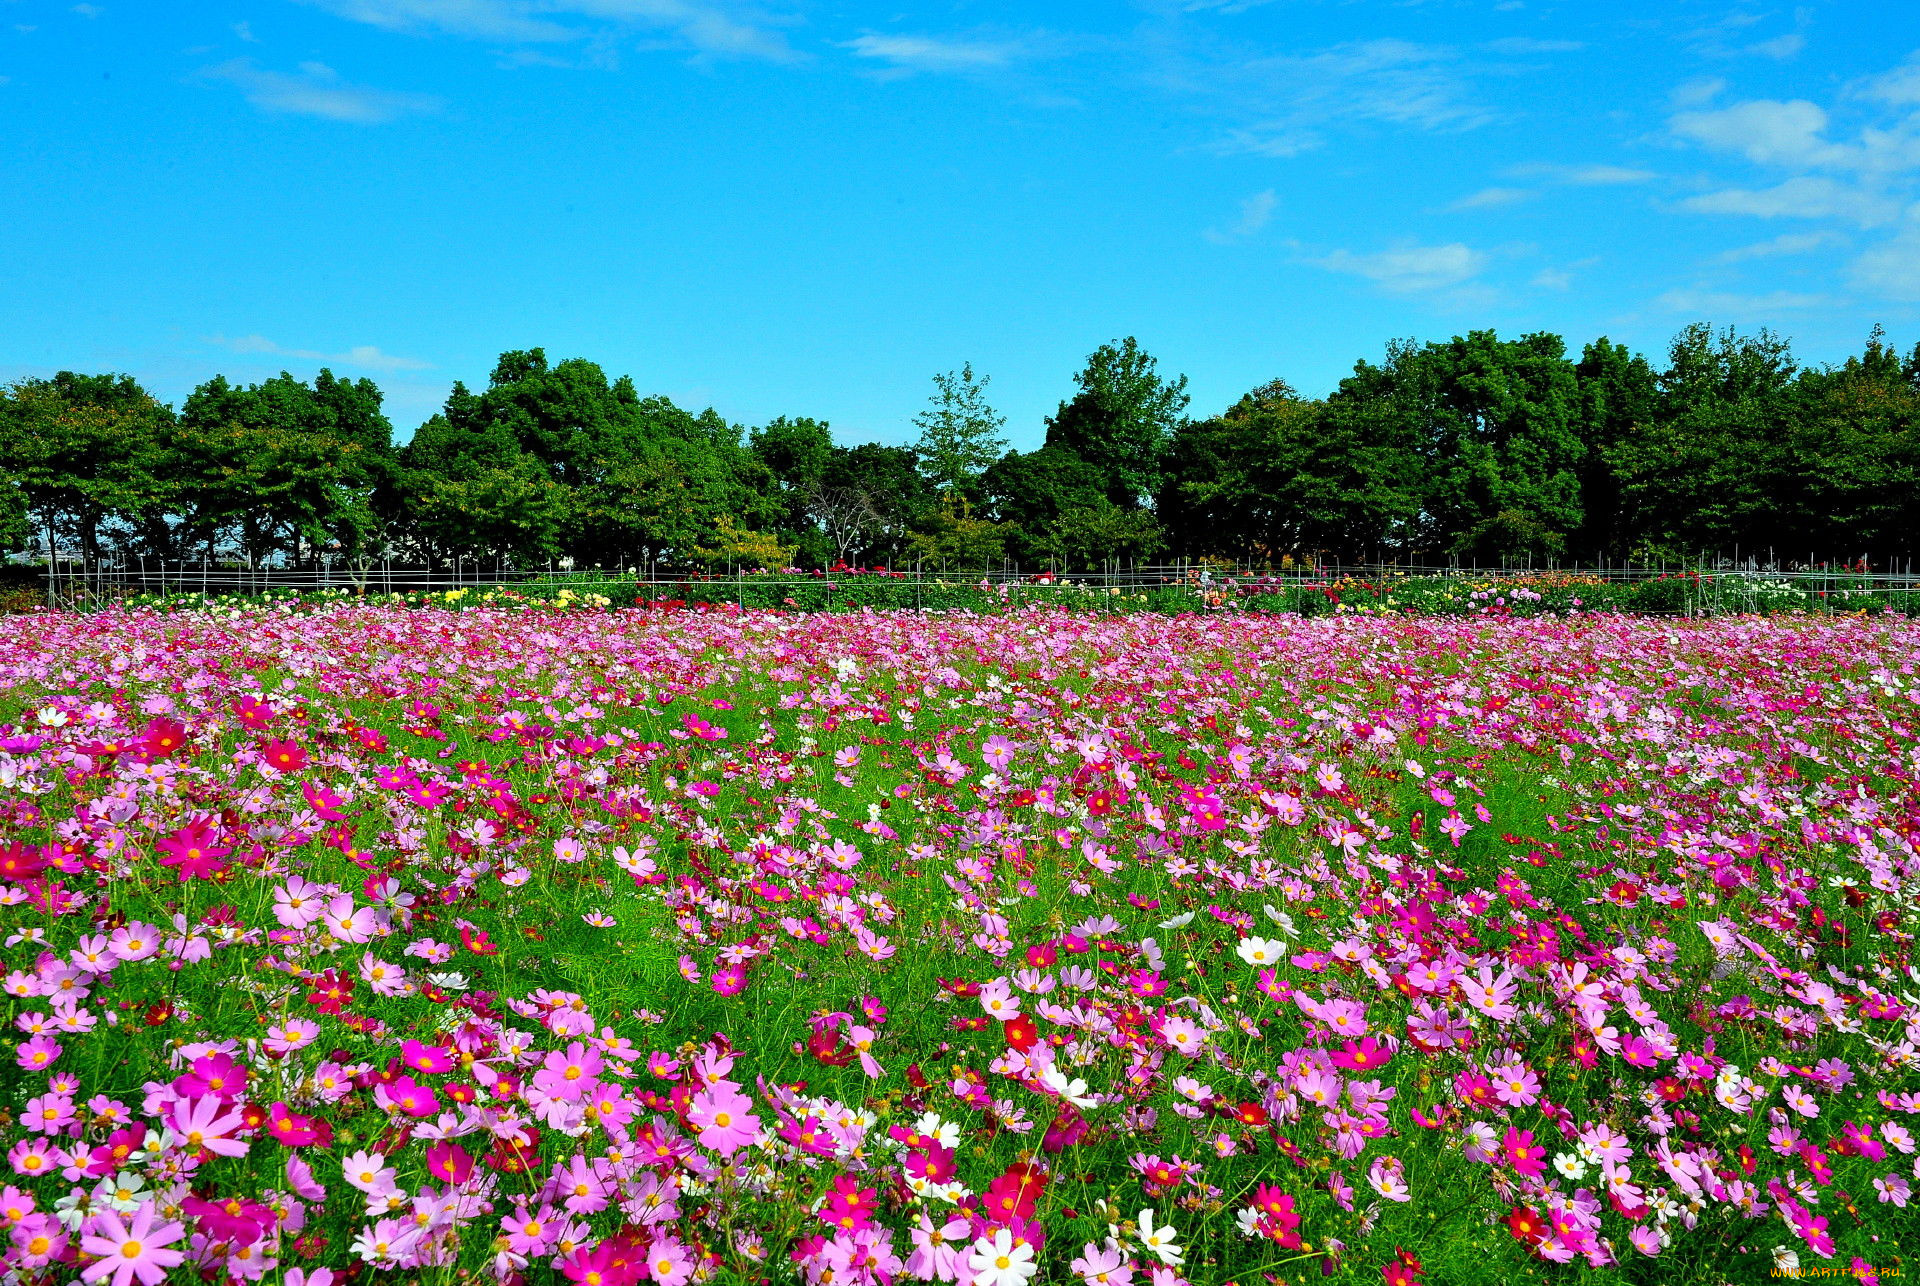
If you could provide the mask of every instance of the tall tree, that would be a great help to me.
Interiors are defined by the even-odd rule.
[[[1007,449],[1001,432],[1006,420],[987,403],[985,393],[991,377],[976,376],[968,362],[958,371],[933,376],[936,389],[929,407],[916,415],[914,422],[922,430],[915,446],[923,473],[940,493],[973,495],[985,470]]]
[[[1699,555],[1784,544],[1773,494],[1793,412],[1796,364],[1786,341],[1765,329],[1745,336],[1730,327],[1718,333],[1703,322],[1683,328],[1670,345],[1667,368],[1659,376],[1660,403],[1654,420],[1628,435],[1615,449],[1623,512],[1638,553],[1690,559]]]
[[[1079,389],[1048,421],[1044,447],[1076,455],[1099,473],[1103,491],[1111,503],[1122,508],[1138,508],[1150,502],[1159,487],[1161,454],[1188,406],[1185,375],[1167,381],[1156,372],[1157,362],[1130,336],[1097,349],[1074,379]]]
[[[990,518],[999,525],[1010,554],[1023,565],[1033,565],[1059,556],[1058,530],[1067,513],[1110,503],[1103,472],[1068,448],[1049,445],[1030,453],[1010,452],[988,469],[982,481]]]
[[[1586,450],[1580,469],[1583,522],[1570,543],[1575,554],[1584,559],[1618,558],[1626,554],[1630,533],[1620,505],[1620,451],[1643,427],[1652,423],[1658,411],[1657,377],[1646,358],[1603,336],[1586,346],[1574,371],[1579,388],[1581,424]]]
[[[195,481],[181,493],[189,525],[207,540],[224,524],[237,526],[242,544],[257,557],[282,549],[295,562],[330,547],[351,553],[376,541],[375,492],[391,484],[391,427],[381,409],[382,395],[371,380],[344,381],[324,368],[311,384],[284,373],[256,385],[235,385],[218,376],[195,389],[183,404],[170,450],[183,477]]]
[[[0,393],[0,471],[11,477],[18,496],[7,505],[8,537],[17,538],[21,510],[31,510],[35,529],[51,545],[63,531],[76,539],[87,562],[100,560],[106,526],[117,521],[134,528],[164,503],[173,473],[164,459],[173,414],[128,376],[59,373],[50,379],[24,378]]]
[[[1170,442],[1157,511],[1179,553],[1261,561],[1324,555],[1350,560],[1374,557],[1401,544],[1405,526],[1419,511],[1421,462],[1380,402],[1354,392],[1332,404],[1301,399],[1285,381],[1275,380],[1249,392],[1222,416],[1183,425]]]
[[[1861,352],[1838,366],[1800,372],[1789,438],[1779,471],[1769,486],[1781,528],[1775,542],[1793,551],[1816,550],[1828,557],[1876,556],[1910,558],[1920,540],[1920,380],[1920,360],[1904,365],[1877,326]]]

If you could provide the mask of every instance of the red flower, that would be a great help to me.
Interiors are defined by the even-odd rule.
[[[1031,1218],[1047,1182],[1046,1173],[1030,1163],[1012,1163],[988,1187],[986,1193],[986,1217],[998,1224]]]
[[[1024,1052],[1038,1043],[1040,1036],[1037,1026],[1029,1016],[1019,1013],[1003,1025],[1003,1033],[1007,1046]]]
[[[1515,1238],[1531,1246],[1538,1245],[1548,1233],[1547,1224],[1536,1210],[1524,1206],[1513,1209],[1506,1218],[1506,1223]]]
[[[289,740],[274,740],[264,744],[261,749],[261,757],[267,765],[283,773],[297,772],[308,764],[308,755],[304,748]]]
[[[356,984],[354,979],[335,970],[330,969],[307,979],[312,989],[306,998],[322,1014],[338,1014],[351,1005]]]
[[[186,734],[184,726],[177,722],[162,718],[156,718],[150,723],[137,744],[138,753],[149,759],[156,760],[166,758],[185,744]]]

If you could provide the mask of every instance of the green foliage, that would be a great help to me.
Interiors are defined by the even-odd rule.
[[[1703,555],[1753,554],[1767,560],[1910,560],[1920,533],[1920,347],[1903,361],[1876,329],[1861,353],[1834,367],[1802,368],[1782,338],[1696,324],[1676,335],[1662,368],[1604,337],[1572,354],[1559,335],[1471,331],[1442,342],[1395,341],[1318,400],[1271,379],[1216,416],[1188,421],[1184,377],[1168,379],[1130,336],[1092,352],[1035,450],[1000,452],[1005,421],[986,401],[987,378],[966,365],[938,377],[914,447],[836,443],[826,421],[782,415],[747,433],[710,409],[695,414],[577,357],[552,363],[541,348],[503,352],[481,391],[456,383],[444,404],[397,451],[373,381],[283,374],[250,386],[215,377],[196,388],[176,414],[126,376],[65,373],[0,390],[0,550],[51,542],[95,565],[110,552],[174,562],[231,558],[299,566],[377,557],[520,566],[705,567],[748,532],[799,565],[1091,568],[1177,556],[1279,566],[1322,561],[1517,564],[1631,559],[1697,565]]]
[[[933,376],[936,392],[930,398],[931,406],[916,415],[914,422],[922,432],[915,446],[926,478],[943,494],[973,494],[984,471],[1007,449],[1001,433],[1006,421],[986,402],[985,391],[991,377],[976,377],[969,362],[958,371]]]
[[[1170,381],[1158,376],[1156,361],[1130,336],[1097,349],[1074,379],[1079,389],[1047,422],[1045,448],[1076,455],[1096,472],[1108,501],[1123,508],[1140,508],[1159,491],[1161,457],[1189,402],[1184,374]]]

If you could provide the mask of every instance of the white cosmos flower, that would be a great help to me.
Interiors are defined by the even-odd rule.
[[[1048,1068],[1042,1075],[1042,1081],[1068,1102],[1083,1110],[1095,1107],[1099,1101],[1097,1097],[1089,1095],[1087,1082],[1080,1078],[1069,1079],[1055,1068]]]
[[[1264,914],[1289,937],[1299,937],[1299,931],[1293,918],[1288,914],[1278,910],[1270,905],[1263,905]]]
[[[1178,1232],[1169,1225],[1154,1225],[1154,1211],[1150,1208],[1139,1211],[1136,1239],[1145,1251],[1171,1267],[1183,1264],[1184,1253],[1178,1242]]]
[[[1279,963],[1283,949],[1283,943],[1277,940],[1253,936],[1240,942],[1236,949],[1241,959],[1250,965],[1258,967]]]

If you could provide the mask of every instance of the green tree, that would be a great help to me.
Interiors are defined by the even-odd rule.
[[[1010,452],[989,468],[981,481],[991,519],[1002,526],[1010,554],[1023,565],[1035,565],[1059,556],[1056,534],[1065,513],[1112,503],[1106,488],[1107,479],[1098,468],[1067,448],[1049,445],[1030,453]]]
[[[1324,554],[1351,560],[1369,557],[1394,544],[1419,509],[1422,466],[1408,436],[1396,429],[1382,402],[1347,387],[1347,396],[1330,403],[1301,399],[1285,381],[1275,380],[1249,392],[1220,417],[1184,424],[1174,435],[1167,452],[1157,510],[1174,548],[1186,555],[1216,555],[1255,562]]]
[[[920,530],[910,537],[909,548],[914,559],[943,571],[953,568],[965,570],[984,570],[1001,563],[1007,554],[1008,528],[976,515],[964,495],[949,493],[941,499],[940,507],[924,520]]]
[[[833,448],[821,476],[821,490],[815,493],[813,518],[827,530],[829,513],[834,516],[834,531],[855,537],[846,543],[835,537],[838,558],[861,565],[891,564],[902,555],[912,530],[934,510],[933,491],[920,469],[920,460],[914,449],[870,443]]]
[[[1786,341],[1764,330],[1744,336],[1730,327],[1718,333],[1701,322],[1682,329],[1670,346],[1667,368],[1659,375],[1659,405],[1652,421],[1635,428],[1614,448],[1624,524],[1640,554],[1683,558],[1784,544],[1774,505],[1794,408],[1796,364]]]
[[[1626,554],[1630,535],[1622,509],[1620,474],[1622,447],[1657,416],[1659,398],[1656,374],[1645,358],[1603,336],[1586,346],[1574,371],[1579,389],[1582,431],[1587,449],[1580,469],[1583,521],[1571,544],[1577,556],[1589,559],[1618,558]]]
[[[769,473],[772,484],[770,495],[780,509],[777,524],[788,540],[805,549],[807,536],[815,530],[810,508],[823,481],[834,447],[828,423],[805,417],[790,418],[782,416],[749,433],[750,451]]]
[[[166,444],[173,414],[128,376],[59,373],[50,379],[24,378],[0,393],[0,469],[12,482],[0,532],[17,544],[20,519],[30,511],[34,528],[51,546],[63,531],[76,539],[88,564],[100,560],[106,528],[117,521],[135,529],[162,504],[169,490]]]
[[[1799,372],[1789,438],[1769,490],[1774,497],[1777,527],[1773,543],[1792,552],[1817,551],[1824,557],[1911,557],[1920,531],[1920,356],[1905,365],[1876,326],[1862,353],[1837,366]]]
[[[218,376],[196,388],[184,402],[167,452],[185,485],[176,489],[176,509],[184,512],[187,528],[210,542],[225,525],[238,528],[240,544],[257,557],[281,550],[296,563],[330,548],[356,553],[379,542],[374,497],[393,482],[391,427],[381,409],[382,395],[372,380],[345,381],[324,368],[311,384],[284,373],[256,385],[239,386]]]
[[[1107,500],[1122,508],[1140,508],[1158,492],[1161,455],[1188,404],[1184,374],[1170,381],[1158,376],[1155,359],[1141,349],[1134,336],[1098,348],[1075,378],[1079,391],[1048,420],[1044,448],[1074,454],[1098,472]]]
[[[915,449],[925,476],[941,494],[974,494],[983,473],[1008,447],[1001,433],[1006,420],[987,403],[985,393],[991,377],[976,377],[968,362],[958,371],[933,376],[936,391],[930,398],[931,406],[916,415],[914,421],[921,431]]]

